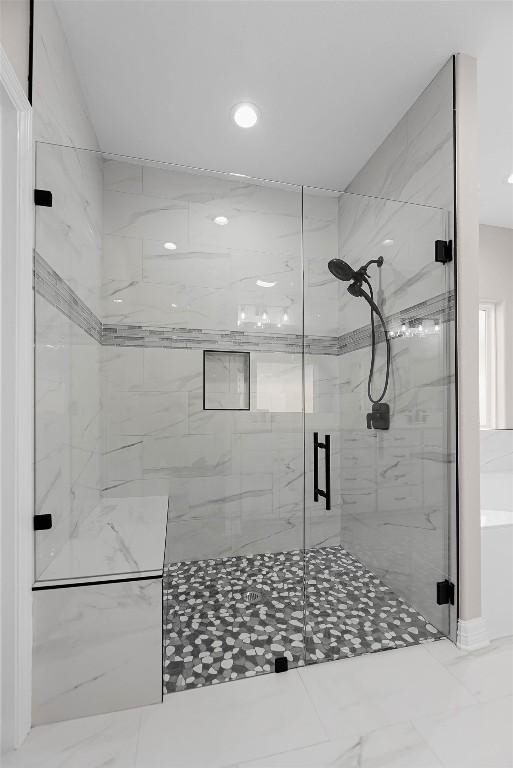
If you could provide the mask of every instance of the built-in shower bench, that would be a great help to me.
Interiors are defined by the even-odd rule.
[[[168,505],[168,497],[153,497],[105,499],[91,512],[78,521],[70,531],[63,531],[63,543],[34,583],[33,724],[49,722],[158,702],[162,697],[162,584]]]

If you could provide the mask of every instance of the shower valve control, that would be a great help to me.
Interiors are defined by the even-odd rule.
[[[390,409],[388,404],[380,402],[378,403],[373,403],[371,412],[367,414],[367,429],[386,430],[390,429]]]

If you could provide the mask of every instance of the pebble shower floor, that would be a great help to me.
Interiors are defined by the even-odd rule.
[[[257,675],[274,671],[274,658],[284,656],[288,659],[290,667],[416,644],[438,639],[442,636],[436,628],[339,545],[309,550],[174,563],[167,566],[164,576],[164,692],[168,693]]]

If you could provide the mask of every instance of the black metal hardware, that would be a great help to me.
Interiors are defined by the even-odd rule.
[[[34,517],[34,530],[48,530],[52,528],[53,523],[51,514],[47,513],[43,514],[36,514]]]
[[[52,192],[48,190],[34,189],[34,201],[35,205],[39,206],[48,207],[52,207],[53,203],[53,199]]]
[[[318,502],[320,496],[326,499],[326,510],[331,510],[330,456],[330,435],[326,434],[323,442],[319,442],[318,433],[314,431],[314,502]],[[318,474],[318,449],[325,449],[325,491],[319,489]]]
[[[381,402],[372,404],[372,412],[367,413],[367,429],[386,430],[390,429],[390,411],[389,404]]]
[[[452,241],[436,240],[435,243],[435,262],[445,264],[452,261]]]
[[[275,672],[278,673],[284,672],[288,671],[288,659],[285,657],[279,657],[275,658]]]
[[[453,583],[446,579],[443,581],[437,582],[437,605],[444,605],[449,604],[454,605],[455,587]]]

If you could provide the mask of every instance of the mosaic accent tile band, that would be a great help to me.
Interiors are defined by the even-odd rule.
[[[102,345],[130,347],[150,347],[182,349],[201,349],[218,347],[227,350],[294,353],[301,354],[342,355],[369,346],[371,342],[371,324],[339,336],[319,336],[295,334],[278,334],[252,333],[237,331],[159,327],[139,325],[103,323],[36,251],[34,265],[34,287],[39,294]],[[454,318],[454,292],[439,295],[386,317],[389,329],[396,336],[408,335],[400,329],[406,326],[414,334],[414,327],[428,320],[442,324]],[[376,336],[379,342],[385,337],[380,326],[376,323]]]
[[[406,646],[440,639],[442,634],[421,615],[339,545],[317,549],[173,563],[164,572],[164,692],[168,693],[273,672],[275,658],[285,656],[292,667]]]
[[[101,345],[103,335],[102,324],[98,317],[94,314],[73,290],[47,262],[35,250],[34,257],[34,290]]]
[[[121,346],[134,346],[203,349],[217,347],[227,350],[294,353],[301,354],[303,350],[303,335],[288,334],[278,335],[242,332],[226,330],[221,331],[196,329],[162,328],[128,325],[115,325],[103,324],[102,344]],[[305,340],[305,351],[314,354],[339,355],[338,337],[319,337],[307,336]]]

